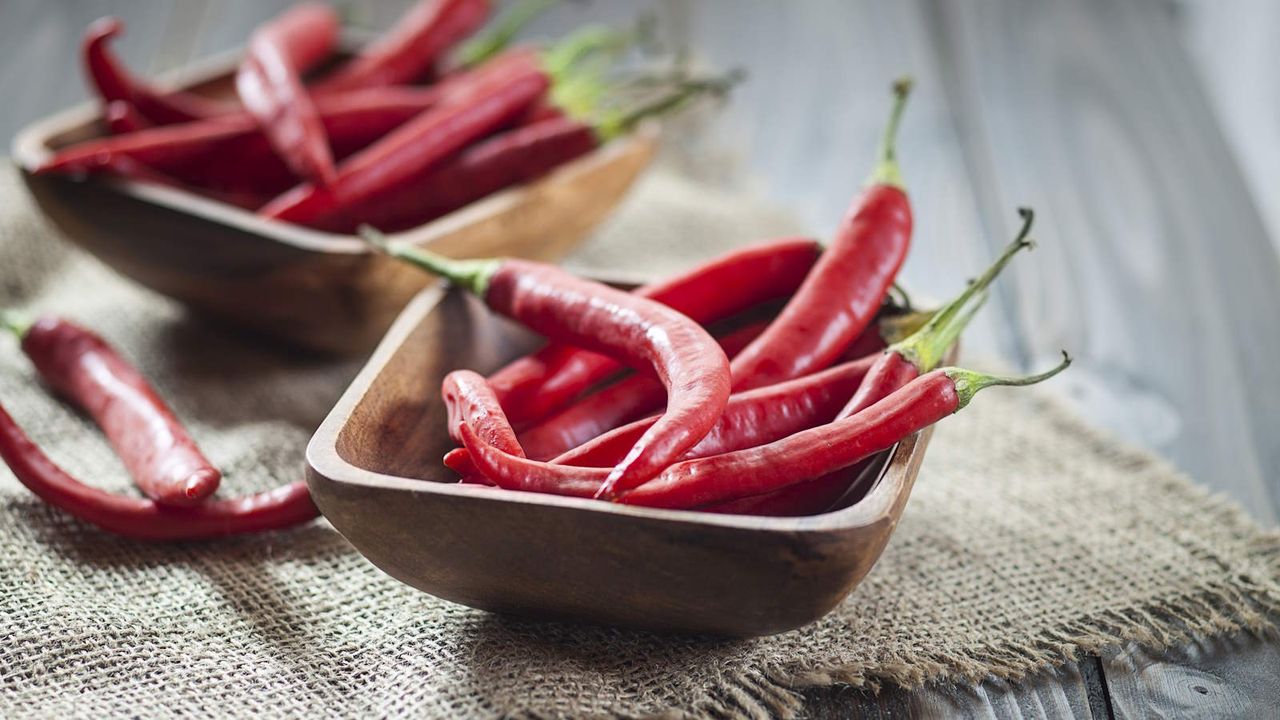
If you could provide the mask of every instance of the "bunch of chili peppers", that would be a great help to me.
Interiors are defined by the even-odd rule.
[[[632,130],[641,120],[679,105],[695,94],[723,91],[728,81],[694,80],[675,73],[647,77],[654,86],[638,106],[617,109],[635,94],[607,71],[634,37],[633,33],[588,26],[549,48],[511,46],[520,29],[555,0],[522,0],[482,31],[491,11],[489,0],[418,0],[389,32],[345,59],[339,51],[340,21],[334,9],[320,2],[301,2],[253,31],[235,76],[236,99],[218,100],[190,92],[160,90],[128,71],[112,51],[111,42],[124,31],[120,21],[107,17],[89,26],[81,47],[90,84],[101,100],[107,135],[60,149],[35,172],[78,176],[107,174],[183,188],[276,219],[334,232],[353,232],[360,223],[391,232],[419,226],[508,187],[534,180]]]
[[[602,46],[592,33],[554,51],[502,50],[520,16],[458,53],[467,62],[457,69],[438,64],[443,53],[483,22],[488,5],[481,0],[434,0],[416,5],[400,28],[328,74],[303,78],[332,48],[337,20],[322,5],[302,4],[256,32],[238,78],[243,110],[196,96],[156,91],[128,75],[110,55],[104,42],[119,32],[119,23],[97,23],[86,41],[86,62],[121,136],[71,148],[49,162],[48,171],[112,171],[187,182],[199,172],[213,191],[229,198],[251,197],[262,188],[238,182],[230,170],[249,157],[278,161],[253,182],[301,181],[261,207],[265,215],[332,228],[356,228],[373,246],[476,293],[490,308],[547,337],[549,344],[485,377],[468,370],[453,371],[443,381],[449,433],[458,444],[443,460],[464,482],[655,507],[763,515],[816,514],[855,500],[877,454],[967,405],[986,386],[1035,384],[1063,370],[1071,359],[1040,375],[1006,378],[953,367],[937,368],[986,299],[989,285],[1018,253],[1031,246],[1032,213],[1022,209],[1023,227],[1005,251],[955,298],[932,313],[897,307],[891,296],[912,235],[912,215],[894,145],[911,83],[900,80],[876,165],[827,247],[807,237],[771,240],[723,255],[668,280],[625,292],[540,263],[509,259],[453,260],[386,238],[369,218],[393,228],[534,176],[630,127],[636,118],[667,109],[722,83],[690,80],[652,103],[587,124],[567,111],[600,90],[566,81],[548,97],[547,89],[586,48]],[[252,496],[214,500],[220,475],[144,377],[94,333],[64,320],[0,314],[47,385],[96,420],[146,497],[112,494],[79,482],[44,455],[0,406],[0,455],[23,484],[52,505],[111,532],[145,540],[190,540],[291,526],[318,514],[302,481]]]
[[[732,252],[677,277],[627,293],[536,263],[511,259],[454,260],[387,238],[371,227],[360,232],[375,247],[447,279],[482,298],[490,308],[549,338],[549,344],[486,377],[465,369],[452,372],[442,382],[450,435],[460,446],[443,459],[465,482],[657,507],[757,514],[806,514],[830,509],[855,492],[855,479],[866,475],[877,453],[966,406],[983,387],[1038,383],[1067,367],[1069,358],[1048,372],[1023,378],[998,377],[958,368],[937,368],[986,298],[989,286],[1017,253],[1030,246],[1031,210],[1021,210],[1023,229],[997,260],[957,297],[934,312],[884,313],[912,236],[912,212],[896,159],[895,138],[911,83],[902,80],[894,86],[895,101],[874,170],[827,247],[806,239],[781,239]],[[748,323],[717,339],[715,325],[763,312],[768,322]]]

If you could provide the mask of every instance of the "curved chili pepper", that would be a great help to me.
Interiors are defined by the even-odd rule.
[[[856,198],[831,244],[771,327],[733,361],[734,391],[764,386],[810,373],[829,365],[874,317],[907,254],[912,228],[910,201],[904,191],[894,148],[896,132],[911,84],[906,79],[894,84],[895,102],[876,166],[864,191]]]
[[[786,238],[764,242],[726,253],[668,280],[638,288],[634,294],[665,304],[702,324],[718,321],[758,305],[788,296],[798,288],[817,259],[820,245],[814,240],[805,238]],[[512,423],[535,421],[561,407],[592,385],[617,371],[620,363],[605,356],[572,347],[553,343],[534,353],[517,359],[488,377]]]
[[[921,376],[855,416],[805,430],[766,445],[713,456],[684,461],[669,466],[654,479],[619,497],[620,503],[665,508],[692,508],[762,494],[819,477],[852,465],[965,407],[980,390],[995,385],[1020,386],[1041,382],[1064,370],[1071,362],[1065,351],[1063,362],[1052,370],[1034,376],[1013,378],[989,375],[959,368],[942,368]],[[586,497],[595,484],[604,482],[610,470],[549,464],[509,455],[483,442],[468,426],[460,428],[464,444],[479,470],[501,487]]]
[[[525,455],[539,460],[548,460],[639,417],[661,408],[666,398],[665,389],[656,377],[638,373],[625,378],[586,397],[520,434],[519,439]],[[745,326],[718,340],[727,356],[731,358],[764,330],[768,322],[760,322]]]
[[[522,457],[525,453],[513,429],[503,413],[497,399],[483,377],[469,370],[457,370],[447,374],[442,383],[442,394],[448,413],[448,427],[451,437],[457,442],[461,443],[461,436],[457,428],[462,424],[469,424],[484,441],[501,448],[506,452]]]
[[[315,84],[314,91],[321,93],[376,86],[406,84],[428,72],[443,54],[482,25],[489,15],[488,0],[421,0],[398,20],[392,30],[359,52],[357,56]]]
[[[661,406],[664,397],[661,386],[654,387],[655,379],[637,375],[586,397],[521,434],[521,442],[530,457],[540,461],[556,457],[554,461],[569,465],[608,466],[618,461],[635,440],[637,429],[648,427],[645,420],[623,427],[617,427]],[[752,428],[748,418],[732,419],[722,418],[710,435],[685,455],[685,459],[759,445],[781,436],[767,422],[761,428]],[[885,319],[878,322],[876,331],[865,332],[850,346],[868,348],[856,357],[846,350],[845,356],[859,361],[859,366],[873,362],[869,359],[883,349],[887,337],[896,342],[902,329],[919,327],[928,321],[928,313],[915,313],[909,319]],[[800,429],[832,418],[823,409],[814,409],[817,419],[812,415],[801,416],[785,411],[789,418],[773,418],[782,421],[781,427]],[[721,344],[731,360],[741,349],[738,342],[751,342],[744,332],[741,337],[726,338]],[[731,441],[709,442],[727,422],[737,426]],[[735,397],[731,397],[724,414],[735,413]],[[819,372],[804,379],[818,378]],[[774,400],[763,400],[765,406]]]
[[[490,260],[454,260],[402,243],[390,243],[373,229],[364,229],[364,238],[389,254],[449,280],[481,297],[492,310],[515,320],[550,339],[610,355],[637,369],[651,369],[667,388],[669,401],[665,413],[635,444],[608,481],[622,489],[633,487],[661,471],[665,466],[699,441],[715,424],[729,397],[728,359],[712,337],[694,320],[658,302],[577,277],[550,265],[512,259]]]
[[[0,455],[20,482],[44,501],[82,520],[114,534],[146,541],[188,541],[287,528],[312,520],[319,515],[303,480],[268,491],[233,499],[212,500],[193,508],[165,507],[151,500],[117,495],[84,484],[69,475],[54,463],[29,439],[4,408],[0,405]]]
[[[236,74],[236,91],[247,111],[257,119],[266,136],[287,165],[300,177],[322,183],[332,182],[335,175],[334,163],[327,136],[317,110],[301,79],[302,74],[330,55],[338,39],[339,21],[336,13],[328,6],[317,2],[306,2],[294,6],[278,17],[255,30],[250,38],[246,54]]]
[[[216,491],[222,474],[204,457],[179,420],[142,375],[98,335],[69,321],[49,317],[27,324],[5,314],[3,324],[21,338],[21,346],[47,385],[91,416],[101,428],[144,494],[163,505],[185,507],[199,504]]]
[[[335,179],[325,186],[304,183],[275,199],[260,211],[261,216],[302,224],[315,223],[395,187],[518,116],[546,92],[549,84],[548,76],[531,61],[522,68],[515,67],[419,115],[339,165]]]
[[[129,101],[111,101],[106,103],[103,109],[103,119],[112,135],[121,135],[136,132],[152,126],[136,109]]]
[[[123,33],[123,23],[115,17],[104,17],[89,25],[82,42],[82,53],[87,73],[104,102],[125,101],[133,105],[144,118],[153,123],[164,125],[216,117],[232,110],[229,105],[191,93],[178,91],[164,92],[154,89],[131,75],[110,50],[109,41]]]

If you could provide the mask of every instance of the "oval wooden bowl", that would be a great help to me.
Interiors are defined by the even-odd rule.
[[[768,635],[801,626],[826,614],[859,583],[879,557],[901,514],[922,460],[931,431],[912,436],[887,453],[879,478],[857,503],[834,512],[802,518],[765,518],[631,507],[601,502],[459,484],[440,459],[452,447],[439,390],[444,374],[461,366],[487,372],[537,345],[537,340],[457,290],[436,286],[421,293],[410,303],[312,439],[307,450],[308,480],[314,499],[325,516],[370,561],[395,578],[441,598],[495,612],[652,629],[736,636]]]
[[[320,351],[355,352],[369,349],[382,336],[406,301],[432,281],[424,274],[366,250],[360,239],[259,218],[251,212],[176,189],[118,179],[94,178],[88,181],[31,174],[56,149],[103,134],[97,105],[89,103],[34,123],[16,135],[11,152],[26,185],[45,214],[72,240],[123,274],[155,290],[178,299],[197,312],[272,338]],[[651,159],[657,132],[650,126],[611,143],[533,183],[501,192],[428,224],[393,236],[454,256],[512,255],[540,259],[558,259],[575,246],[612,210]],[[223,94],[237,60],[234,54],[207,61],[177,74],[175,85],[214,95]]]

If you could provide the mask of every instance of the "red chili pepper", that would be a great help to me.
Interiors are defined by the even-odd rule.
[[[142,492],[162,505],[185,507],[199,504],[216,491],[222,474],[203,456],[178,419],[141,374],[96,334],[64,319],[46,318],[29,324],[4,314],[0,320],[21,339],[21,346],[47,385],[91,416],[107,436]]]
[[[550,79],[533,62],[520,70],[513,70],[469,90],[416,117],[339,165],[336,178],[326,186],[304,183],[275,199],[259,212],[266,217],[302,224],[316,223],[400,185],[420,172],[445,160],[452,154],[515,118],[546,92]]]
[[[465,149],[449,162],[364,203],[312,225],[318,229],[349,234],[364,223],[386,232],[396,232],[424,224],[506,188],[531,181],[572,160],[590,153],[598,147],[598,140],[592,128],[567,118],[561,118],[514,129],[483,140]]]
[[[524,455],[541,460],[549,460],[617,427],[661,408],[666,399],[665,389],[658,379],[649,375],[638,373],[625,378],[586,397],[520,434],[520,443],[524,450]],[[768,323],[760,322],[745,326],[719,340],[722,349],[730,359],[763,331]],[[632,444],[628,444],[613,462],[619,461]],[[638,434],[630,438],[634,442]]]
[[[253,119],[243,112],[215,119],[140,130],[125,136],[90,140],[59,151],[35,171],[39,174],[57,173],[78,174],[109,172],[131,176],[119,162],[122,157],[180,179],[186,185],[214,192],[273,196],[296,184],[296,178],[273,151]],[[316,103],[338,158],[356,152],[434,104],[438,98],[436,91],[404,88],[381,88],[320,98]]]
[[[832,510],[857,487],[876,479],[866,474],[881,467],[873,462],[876,455],[856,463],[853,467],[830,473],[818,479],[801,482],[767,493],[700,507],[700,511],[713,513],[781,517],[789,517],[813,515]]]
[[[569,161],[588,154],[612,138],[629,131],[645,118],[672,108],[702,92],[723,92],[726,86],[721,80],[694,80],[685,82],[672,93],[603,126],[594,126],[564,115],[532,123],[521,120],[522,125],[499,133],[467,147],[452,159],[438,167],[429,167],[397,186],[389,186],[381,193],[307,225],[328,231],[350,233],[364,223],[388,233],[418,226],[509,187],[537,179]]]
[[[316,84],[315,91],[322,93],[365,87],[406,84],[430,71],[443,54],[482,25],[489,15],[488,0],[421,0],[399,19],[391,31],[362,50],[356,57]]]
[[[121,496],[86,485],[69,475],[50,460],[23,432],[0,405],[0,455],[20,482],[44,501],[84,521],[121,536],[147,541],[186,541],[287,528],[314,519],[319,513],[311,499],[305,481],[300,481],[258,494],[224,500],[212,500],[193,508],[168,508],[148,499]]]
[[[959,295],[936,313],[923,328],[906,339],[892,345],[881,355],[863,383],[841,412],[840,417],[851,416],[868,407],[922,374],[933,369],[957,339],[973,315],[986,299],[986,289],[1018,252],[1033,245],[1028,237],[1034,217],[1031,210],[1022,207],[1020,211],[1024,223],[1017,237],[1003,252],[1000,257]]]
[[[191,93],[158,91],[132,76],[109,49],[108,41],[123,33],[123,23],[114,17],[106,17],[91,23],[82,41],[82,53],[87,73],[104,102],[125,101],[133,105],[141,115],[151,122],[162,125],[216,117],[232,110],[232,106]]]
[[[699,441],[709,431],[724,408],[729,395],[728,360],[713,338],[694,320],[658,302],[577,277],[550,265],[518,260],[454,260],[402,243],[389,243],[377,232],[367,228],[363,235],[371,243],[390,254],[447,279],[481,297],[490,308],[556,341],[611,355],[633,367],[653,370],[667,388],[669,401],[662,417],[640,438],[609,480],[623,490],[645,481]]]
[[[957,368],[945,368],[923,375],[857,415],[796,433],[767,445],[680,462],[666,468],[658,477],[621,496],[619,503],[668,508],[694,508],[770,492],[844,469],[965,407],[979,390],[995,385],[1030,385],[1050,378],[1071,364],[1065,352],[1063,362],[1048,372],[1024,378],[999,377]],[[583,496],[610,474],[610,470],[545,463],[509,455],[483,442],[469,427],[461,428],[462,439],[477,467],[500,487]]]
[[[127,101],[111,101],[106,103],[103,112],[103,119],[112,135],[119,135],[133,133],[151,127],[151,123],[139,113],[133,105]]]
[[[758,305],[788,296],[798,288],[817,259],[819,246],[813,239],[788,238],[761,243],[727,253],[668,280],[636,289],[636,295],[658,301],[704,325],[721,320]],[[551,344],[538,351],[516,360],[491,375],[488,380],[500,399],[504,410],[514,424],[539,420],[564,405],[592,385],[617,371],[620,364],[606,356],[563,345]]]
[[[554,458],[556,463],[592,466],[609,466],[619,461],[650,420],[644,420],[625,427],[617,427],[661,406],[664,396],[659,388],[651,403],[641,407],[637,403],[649,396],[633,397],[627,383],[652,383],[649,378],[637,376],[594,393],[522,434],[521,440],[529,456],[540,460]],[[774,422],[753,428],[751,416],[757,409],[735,405],[733,395],[720,422],[711,434],[685,455],[685,459],[758,445],[797,430],[830,420],[832,416],[822,405],[805,414],[793,409],[781,411],[782,417],[769,416]],[[927,321],[928,313],[918,313],[909,321],[887,317],[876,324],[876,329],[865,332],[852,346],[868,349],[856,358],[846,351],[845,356],[857,361],[852,367],[860,368],[871,363],[876,353],[885,347],[885,337],[891,337],[895,342],[901,339],[897,334],[908,328],[917,329]],[[740,349],[738,342],[750,342],[750,337],[734,338],[733,345],[722,343],[731,359]],[[720,433],[722,426],[734,426],[733,432],[727,436]],[[839,398],[839,387],[834,387],[828,398]],[[812,381],[819,378],[819,373],[798,380]],[[745,416],[740,418],[727,416],[740,412]],[[771,397],[761,401],[767,404],[777,399]],[[712,442],[712,436],[721,437],[720,441]],[[808,385],[796,385],[804,392]],[[772,387],[783,389],[785,382]]]
[[[710,456],[766,444],[803,430],[832,421],[841,407],[856,390],[876,358],[868,357],[840,364],[814,374],[773,385],[733,394],[720,418],[710,432],[696,445],[681,456],[681,460]],[[645,418],[615,429],[560,455],[551,461],[556,464],[592,467],[611,467],[624,457],[636,440],[653,422],[653,418]]]
[[[880,152],[880,159],[867,187],[854,202],[835,237],[805,281],[769,329],[733,361],[734,391],[773,384],[827,367],[874,317],[906,256],[913,224],[909,200],[903,189],[894,147],[895,135],[911,84],[904,79],[894,85],[895,103]]]
[[[278,17],[256,29],[250,38],[246,54],[236,74],[237,93],[248,112],[257,119],[266,136],[284,161],[298,176],[320,183],[329,183],[336,177],[332,154],[318,111],[303,85],[302,74],[330,55],[338,39],[340,23],[337,14],[325,4],[306,2],[295,5]]]
[[[985,301],[987,288],[1018,251],[1033,246],[1027,238],[1034,217],[1029,209],[1020,209],[1024,224],[1016,239],[1007,247],[1000,257],[961,293],[937,312],[918,330],[906,338],[895,342],[878,356],[850,401],[834,417],[838,420],[855,415],[935,367]],[[801,514],[825,511],[844,495],[850,484],[873,467],[874,457],[860,462],[852,471],[842,469],[821,478],[787,487],[764,496],[744,499],[709,508],[713,512],[756,514]]]
[[[461,435],[457,428],[464,423],[470,425],[484,441],[501,448],[506,452],[523,458],[525,453],[514,431],[502,411],[496,397],[483,377],[469,370],[457,370],[448,374],[442,384],[442,395],[447,408],[449,433],[456,442],[461,442]]]

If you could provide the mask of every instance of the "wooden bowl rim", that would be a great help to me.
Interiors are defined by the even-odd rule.
[[[122,194],[208,221],[227,226],[305,251],[335,254],[358,255],[370,253],[366,243],[351,234],[325,232],[258,216],[252,212],[180,189],[125,179],[103,176],[92,180]],[[501,213],[520,204],[523,197],[541,182],[590,172],[628,153],[637,145],[654,145],[658,139],[660,123],[654,121],[641,124],[632,133],[612,140],[590,153],[563,165],[544,178],[527,185],[508,188],[420,226],[391,234],[392,238],[424,246],[431,244],[485,217]],[[22,172],[30,174],[51,156],[50,140],[77,127],[97,122],[102,118],[98,102],[90,100],[29,123],[16,134],[11,145],[11,159]],[[164,75],[163,87],[185,88],[218,80],[233,70],[243,51],[235,49],[204,58]]]
[[[347,420],[408,337],[449,292],[460,292],[441,282],[421,291],[403,310],[361,370],[315,432],[306,449],[309,483],[315,483],[317,477],[331,482],[401,491],[420,492],[473,498],[477,500],[563,508],[643,519],[654,519],[691,525],[777,532],[808,532],[855,529],[893,520],[895,502],[913,484],[908,469],[917,454],[924,452],[920,432],[904,439],[888,451],[889,455],[872,487],[863,498],[849,507],[816,515],[800,517],[765,517],[639,507],[572,497],[430,481],[380,473],[353,465],[339,454],[336,444]]]

